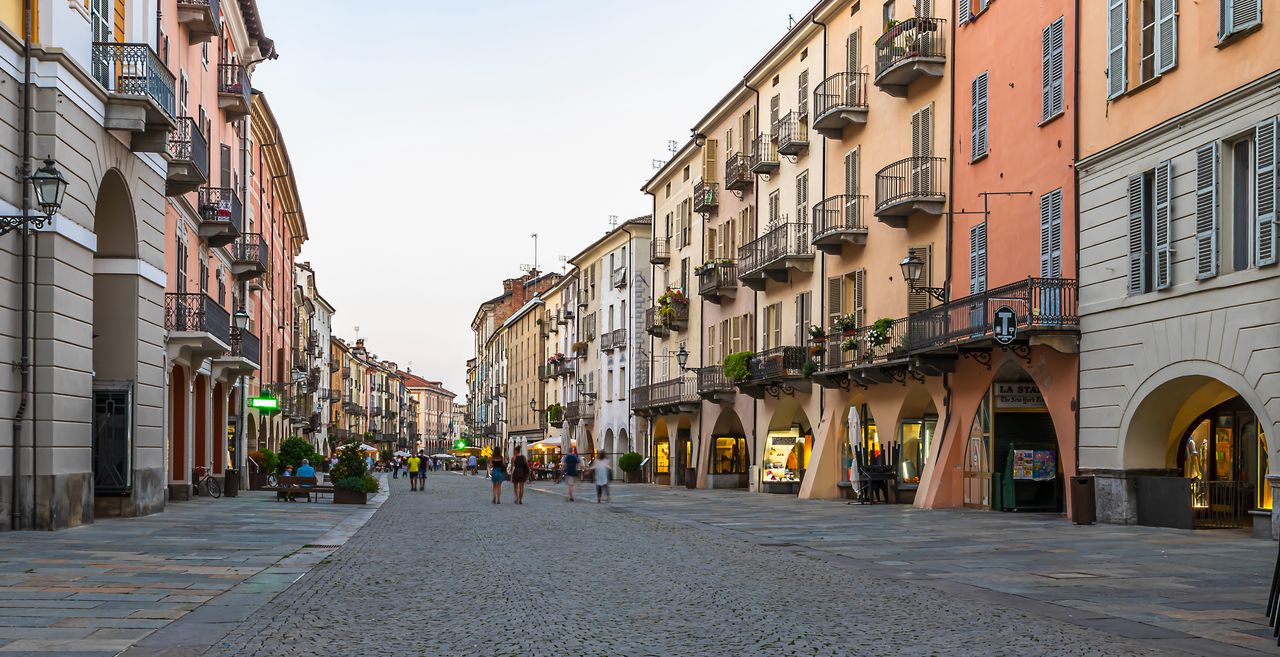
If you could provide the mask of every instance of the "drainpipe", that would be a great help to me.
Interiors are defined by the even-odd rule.
[[[743,86],[754,94],[755,98],[753,105],[753,114],[754,122],[753,129],[758,135],[759,113],[759,91],[749,85],[748,80],[744,76]],[[758,411],[759,400],[752,399],[752,428],[753,436],[758,440]],[[759,229],[760,218],[758,210],[759,202],[759,197],[753,184],[752,192],[753,198],[752,204],[754,217],[757,224],[757,234]],[[759,303],[759,294],[753,291],[753,322],[758,317]],[[753,324],[752,341],[754,342],[755,333]],[[750,139],[754,139],[757,135],[752,135]]]
[[[238,375],[239,398],[238,419],[237,425],[234,466],[242,488],[246,488],[246,474],[242,466],[250,437],[247,433],[247,400],[250,380],[242,373]],[[249,141],[251,118],[244,122],[241,129],[242,167],[241,183],[243,203],[241,207],[249,207],[250,191],[250,175],[252,160]],[[248,280],[240,281],[240,304],[248,313]],[[259,367],[261,372],[263,356],[262,338],[259,337]],[[266,241],[262,240],[258,249],[267,249]],[[261,335],[263,322],[259,320],[258,324]],[[244,344],[244,335],[241,339],[242,349]],[[259,225],[259,235],[264,234]]]
[[[630,448],[630,441],[635,435],[634,415],[632,406],[634,399],[629,382],[621,381],[621,385],[626,386],[628,409],[627,425],[629,441],[628,448]],[[631,261],[634,257],[635,248],[633,235],[624,222],[618,227],[628,235],[627,247],[628,246],[627,260],[624,264],[627,269],[628,275],[635,270],[631,265]],[[629,335],[634,327],[630,325],[625,313],[621,320]],[[631,376],[635,376],[634,367],[631,367]],[[651,215],[651,234],[653,229],[653,219]],[[637,284],[633,276],[632,285]],[[635,308],[630,308],[631,312],[635,312]],[[627,306],[634,306],[633,302]],[[615,462],[617,457],[615,454]]]
[[[29,173],[31,154],[31,78],[33,19],[32,0],[24,0],[23,7],[24,33],[24,79],[22,91],[22,197],[21,205],[22,225],[20,230],[21,250],[20,256],[21,278],[20,383],[19,405],[13,421],[12,454],[11,531],[22,529],[23,515],[21,508],[21,465],[22,427],[24,423],[29,394],[30,356],[28,318],[30,312],[29,271],[28,261],[30,228],[27,222],[30,197],[30,186],[26,180]],[[34,484],[35,468],[35,445],[33,441],[32,456],[33,497],[37,488]]]
[[[819,287],[818,302],[819,312],[817,318],[818,323],[822,324],[825,316],[826,286],[825,266],[826,262],[826,252],[820,252],[819,263]],[[821,175],[818,188],[820,202],[826,199],[825,190],[827,167],[827,140],[825,136],[821,136],[822,146],[820,164]],[[829,54],[828,25],[816,19],[816,11],[811,17],[811,23],[822,26],[823,34],[823,53],[821,66],[823,82],[827,77],[827,59]],[[819,393],[819,409],[818,420],[820,424],[825,411],[825,389],[821,389]],[[812,112],[817,108],[811,108]],[[812,232],[809,237],[813,238]]]
[[[1076,314],[1079,315],[1079,294],[1078,289],[1080,254],[1080,239],[1081,213],[1079,200],[1080,178],[1079,169],[1074,165],[1080,160],[1080,104],[1079,80],[1080,76],[1080,24],[1081,0],[1074,1],[1073,29],[1074,35],[1073,50],[1073,99],[1072,114],[1073,126],[1072,131],[1073,153],[1073,181],[1077,192],[1074,198],[1075,236],[1075,261],[1077,288],[1076,296],[1077,310]],[[1077,345],[1077,380],[1075,401],[1072,405],[1075,416],[1075,474],[1080,475],[1079,429],[1080,423],[1080,398],[1081,386],[1078,363],[1079,349]]]

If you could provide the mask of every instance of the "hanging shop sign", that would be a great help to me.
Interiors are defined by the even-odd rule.
[[[1012,343],[1016,338],[1017,316],[1012,307],[1005,305],[1001,305],[993,314],[993,336],[996,342],[1002,345],[1007,345]]]
[[[279,407],[279,400],[276,398],[268,396],[264,396],[260,397],[252,397],[248,399],[249,407],[264,410],[277,410]]]
[[[995,407],[1002,409],[1043,409],[1046,405],[1043,396],[1038,388],[1034,383],[1022,382],[1013,382],[1007,383],[995,382]]]

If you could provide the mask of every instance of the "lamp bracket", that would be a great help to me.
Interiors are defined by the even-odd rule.
[[[914,285],[910,285],[910,290],[914,293],[927,293],[934,299],[940,303],[946,303],[947,301],[945,288],[935,287],[918,287]]]
[[[30,224],[39,229],[43,228],[46,224],[52,225],[52,216],[35,214],[26,216],[18,215],[0,215],[0,236],[6,235],[11,232],[22,227],[23,224]]]

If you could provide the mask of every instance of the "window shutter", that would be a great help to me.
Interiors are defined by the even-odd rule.
[[[780,96],[775,94],[770,101],[770,123],[772,135],[776,138],[778,131],[778,123],[780,119]]]
[[[1156,73],[1163,73],[1176,67],[1177,45],[1177,0],[1156,0]]]
[[[704,182],[716,182],[717,178],[718,141],[714,139],[708,139],[703,150],[703,163],[702,178]]]
[[[970,5],[971,7],[971,0],[957,0],[957,19],[959,25],[965,25],[971,18]]]
[[[970,294],[977,294],[987,290],[987,224],[978,224],[970,228]]]
[[[837,320],[843,313],[843,283],[842,278],[838,277],[827,278],[827,288],[828,328],[835,326]]]
[[[972,83],[971,109],[972,113],[971,161],[980,157],[987,154],[988,88],[988,72],[983,72]]]
[[[849,196],[856,196],[858,193],[858,149],[855,148],[847,153],[844,158],[844,168],[845,174],[844,189],[844,193]]]
[[[910,247],[909,252],[917,255],[923,262],[921,278],[919,284],[920,288],[930,287],[931,283],[931,249],[928,245],[923,247]],[[921,290],[917,292],[908,289],[908,314],[914,314],[929,309],[930,297],[928,292]]]
[[[1143,293],[1146,275],[1146,268],[1145,252],[1147,240],[1144,218],[1146,211],[1143,191],[1144,185],[1142,173],[1131,175],[1128,182],[1129,216],[1128,245],[1129,249],[1128,288],[1129,293]]]
[[[1272,265],[1277,263],[1275,224],[1277,217],[1277,118],[1273,117],[1259,124],[1255,129],[1255,153],[1256,157],[1255,170],[1255,206],[1256,210],[1255,233],[1255,261],[1258,266]]]
[[[852,293],[853,299],[853,313],[856,325],[860,328],[866,325],[866,292],[865,288],[866,278],[866,269],[858,269],[853,272],[853,289]]]
[[[811,292],[804,292],[796,296],[796,339],[794,346],[801,346],[806,344],[808,337],[808,329],[810,321]]]
[[[1171,285],[1172,264],[1171,215],[1171,161],[1165,161],[1158,164],[1154,173],[1154,248],[1156,261],[1155,282],[1156,289],[1165,289]]]
[[[1051,27],[1052,35],[1052,69],[1051,110],[1055,116],[1062,113],[1064,109],[1065,63],[1065,51],[1064,38],[1065,22],[1063,18],[1059,18]]]
[[[1261,10],[1262,0],[1225,0],[1222,4],[1222,14],[1220,18],[1220,38],[1224,38],[1229,35],[1261,23]]]
[[[1108,0],[1108,68],[1107,72],[1108,82],[1108,99],[1112,99],[1124,93],[1127,83],[1126,77],[1127,55],[1126,47],[1127,31],[1127,0]]]
[[[912,115],[912,157],[929,157],[932,153],[932,105],[920,109]]]
[[[808,194],[809,188],[808,171],[806,170],[796,176],[796,217],[792,220],[796,223],[802,223],[806,215],[810,214],[807,209],[809,199]]]
[[[1065,64],[1064,43],[1064,19],[1060,18],[1047,26],[1042,35],[1042,122],[1047,121],[1062,112],[1064,108],[1064,68]]]
[[[799,77],[797,95],[798,93],[797,112],[800,117],[806,117],[808,114],[808,105],[809,71],[806,69],[800,72]]]
[[[1218,225],[1217,178],[1218,144],[1214,142],[1197,149],[1196,194],[1196,245],[1197,279],[1206,279],[1216,276],[1218,255],[1217,240]]]
[[[1057,278],[1062,276],[1061,258],[1062,254],[1062,189],[1057,189],[1041,197],[1040,204],[1041,221],[1040,226],[1040,277],[1045,278]]]

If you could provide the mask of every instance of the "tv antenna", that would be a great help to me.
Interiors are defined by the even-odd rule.
[[[675,140],[668,140],[667,145],[668,151],[673,154],[677,153],[679,149],[679,143]]]
[[[562,264],[562,268],[567,272],[568,263],[568,259],[566,255],[561,255],[557,258]]]
[[[617,228],[618,220],[618,215],[609,215],[609,224],[611,230]]]
[[[793,15],[788,13],[788,30],[793,29],[796,23]]]
[[[356,325],[354,328],[355,334],[357,339],[359,339],[360,330],[360,326]]]
[[[652,159],[651,164],[652,168],[656,170],[661,169],[666,165],[667,161],[659,159]]]

